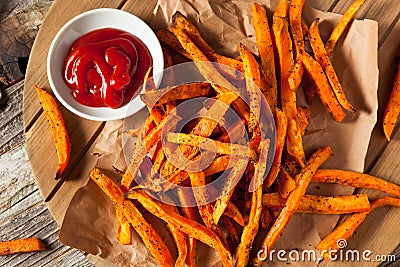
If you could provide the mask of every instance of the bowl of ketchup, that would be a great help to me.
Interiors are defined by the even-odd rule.
[[[149,70],[154,74],[154,80],[157,86],[161,81],[164,64],[161,46],[155,34],[145,22],[130,13],[116,9],[102,8],[85,12],[73,18],[62,27],[54,38],[49,50],[47,60],[47,73],[51,88],[58,99],[66,108],[77,115],[90,120],[105,121],[120,119],[131,116],[146,106],[140,99],[139,95],[141,91],[144,78]]]

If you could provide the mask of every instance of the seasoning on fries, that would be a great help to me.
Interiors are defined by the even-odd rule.
[[[318,29],[319,19],[315,19],[311,25],[309,29],[309,40],[314,53],[314,56],[316,60],[321,66],[324,71],[329,82],[335,94],[338,101],[343,108],[349,111],[354,111],[354,109],[347,99],[339,80],[333,67],[328,54],[325,49]]]
[[[326,169],[321,169],[316,172],[312,179],[312,182],[328,183],[332,183],[346,185],[351,186],[357,188],[366,188],[373,189],[400,197],[400,186],[385,180],[366,174],[355,172],[342,170]]]
[[[378,208],[385,206],[391,206],[395,207],[400,208],[400,199],[391,197],[384,197],[376,199],[372,202],[369,210],[363,212],[355,213],[344,221],[338,226],[327,236],[317,245],[317,249],[326,253],[323,255],[326,260],[329,260],[330,258],[327,252],[329,249],[338,251],[338,240],[348,240],[352,235],[358,227],[365,219],[369,213]]]
[[[304,67],[307,72],[311,78],[315,82],[317,92],[321,100],[331,114],[335,121],[340,122],[346,117],[346,113],[343,110],[336,97],[332,91],[329,84],[327,79],[320,64],[307,53],[304,53],[303,58]]]
[[[385,110],[383,118],[383,130],[387,140],[390,141],[392,133],[398,119],[398,116],[400,112],[400,64],[398,64],[397,69],[397,73],[394,81],[392,90],[387,104]]]
[[[130,200],[125,199],[123,191],[109,178],[103,173],[99,169],[95,168],[90,172],[90,177],[103,191],[112,201],[116,207],[122,210],[126,218],[139,235],[151,253],[159,262],[162,266],[173,266],[173,260],[170,251],[165,243],[157,233],[150,223],[148,223],[140,212]]]
[[[305,0],[292,0],[290,4],[289,13],[289,17],[291,30],[293,38],[293,42],[295,50],[295,60],[293,68],[291,73],[289,77],[289,85],[292,90],[297,90],[298,86],[300,85],[304,70],[303,67],[302,59],[305,47],[302,23],[302,11],[304,4]]]
[[[261,62],[262,70],[265,77],[267,83],[268,93],[269,98],[267,98],[269,104],[273,111],[277,106],[278,94],[278,88],[276,74],[274,52],[273,43],[270,29],[267,16],[266,11],[261,5],[257,3],[252,3],[252,19],[254,27],[258,50],[259,55]]]
[[[317,150],[311,157],[304,167],[303,167],[301,173],[297,175],[296,180],[298,185],[289,195],[286,201],[285,205],[269,231],[263,242],[262,247],[266,247],[272,249],[273,247],[299,206],[302,199],[315,171],[332,155],[332,151],[330,147],[324,147]],[[260,266],[262,262],[262,257],[258,257],[253,260],[253,266]]]
[[[281,0],[274,12],[270,30],[266,10],[256,2],[252,6],[252,15],[260,63],[250,49],[242,44],[238,44],[239,58],[232,58],[218,54],[202,37],[199,30],[179,10],[173,17],[173,25],[156,33],[164,47],[167,66],[173,66],[173,53],[177,53],[193,61],[204,81],[156,89],[148,74],[145,78],[144,92],[141,97],[148,107],[149,115],[140,131],[131,130],[126,133],[138,136],[130,161],[119,185],[95,167],[89,176],[114,203],[118,225],[117,238],[121,244],[131,244],[133,228],[161,266],[196,266],[198,241],[218,251],[223,266],[261,266],[263,257],[250,258],[259,247],[256,240],[262,240],[262,246],[271,250],[296,212],[326,215],[333,214],[353,214],[321,241],[317,249],[335,248],[338,237],[348,239],[372,210],[385,205],[400,207],[400,186],[367,174],[335,169],[319,169],[333,153],[330,147],[321,147],[306,161],[303,141],[311,115],[311,108],[298,106],[296,91],[302,81],[304,92],[309,101],[316,92],[336,122],[341,122],[346,116],[346,111],[355,111],[346,96],[330,60],[329,55],[355,12],[364,1],[356,0],[332,33],[331,37],[325,47],[320,36],[317,18],[309,28],[301,18],[304,0],[292,0],[289,6],[286,0]],[[311,182],[340,184],[360,188],[369,188],[393,195],[370,201],[367,194],[336,196],[309,195],[305,193]],[[211,105],[201,105],[198,116],[179,130],[169,118],[181,113],[178,109],[179,104],[198,97],[209,98]],[[166,224],[176,248],[175,257],[155,228],[143,216],[141,209],[147,210]],[[263,108],[270,107],[274,125],[264,125],[258,121]],[[400,110],[389,107],[389,121],[394,123]],[[237,115],[235,120],[226,125],[226,116],[232,109]],[[199,164],[203,161],[208,161],[203,169],[195,170],[186,167]],[[305,37],[309,39],[313,51],[305,51]],[[227,70],[215,66],[212,61],[229,66]],[[215,183],[220,176],[225,178],[219,189]],[[144,174],[143,182],[136,180],[139,170]],[[274,128],[273,138],[262,135]],[[248,143],[241,142],[246,134]],[[389,138],[392,129],[386,128]],[[395,85],[398,92],[398,76]],[[274,144],[275,152],[269,149]]]
[[[338,196],[334,197],[330,197],[310,195],[304,195],[300,202],[299,206],[296,211],[302,213],[327,214],[343,214],[357,212],[362,212],[370,210],[370,205],[367,194],[360,194],[362,195]],[[268,208],[274,210],[281,210],[285,206],[286,200],[277,193],[269,193],[263,195],[263,205]]]

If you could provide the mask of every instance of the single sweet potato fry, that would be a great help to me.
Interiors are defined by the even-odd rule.
[[[122,209],[116,205],[115,210],[116,210],[117,228],[116,238],[120,244],[125,245],[130,245],[132,242],[132,227],[131,225],[126,218],[124,214]]]
[[[188,59],[192,59],[191,55],[184,49],[178,40],[173,33],[167,30],[163,29],[156,31],[157,39],[164,45],[168,47],[172,50],[187,58]]]
[[[288,118],[288,124],[286,138],[286,147],[288,154],[292,156],[300,167],[304,166],[305,152],[304,152],[302,131],[301,130],[297,124],[297,114],[296,117],[292,118]]]
[[[248,125],[249,132],[253,132],[258,125],[258,119],[260,116],[261,105],[261,101],[262,95],[260,94],[260,90],[262,91],[268,102],[271,106],[275,100],[270,98],[267,91],[266,84],[263,79],[261,70],[256,60],[251,52],[245,45],[239,44],[238,46],[238,50],[243,61],[243,66],[246,79],[246,86],[247,94],[249,97],[250,115]]]
[[[332,52],[336,45],[336,44],[344,32],[348,25],[351,20],[360,7],[364,4],[365,0],[354,0],[354,1],[347,10],[344,14],[343,16],[332,32],[328,40],[325,45],[326,50],[329,56]]]
[[[297,110],[298,110],[296,120],[297,125],[299,128],[302,137],[304,136],[306,129],[309,123],[309,119],[311,115],[311,112],[309,108],[305,107],[298,107]]]
[[[359,194],[361,195],[338,196],[328,197],[324,196],[306,195],[302,198],[299,206],[296,212],[304,213],[325,214],[342,214],[367,211],[370,209],[370,205],[367,194]],[[280,210],[285,206],[286,200],[277,193],[269,193],[263,195],[263,205],[268,208],[272,210]]]
[[[242,145],[229,143],[225,143],[208,138],[192,134],[176,133],[172,133],[170,132],[166,134],[166,140],[169,142],[191,146],[201,148],[205,150],[214,152],[216,153],[230,155],[231,157],[242,158],[255,159],[256,156],[254,151],[252,151],[249,147]]]
[[[228,165],[231,159],[229,155],[223,155],[219,157],[218,157],[215,159],[213,161],[204,171],[204,173],[206,177],[216,173],[224,171],[230,167],[233,167]]]
[[[176,86],[172,88],[160,89],[148,91],[140,95],[141,100],[147,105],[151,107],[155,105],[161,105],[172,101],[179,100],[185,100],[191,98],[205,96],[209,95],[210,91],[210,85],[207,83],[190,83],[188,84],[184,84]]]
[[[291,69],[293,68],[294,64],[292,49],[292,40],[290,36],[289,30],[288,17],[288,6],[286,1],[282,0],[278,5],[274,13],[273,18],[273,22],[272,27],[275,39],[277,51],[278,53],[280,70],[279,74],[280,78],[280,86],[281,102],[282,110],[288,118],[292,118],[296,116],[297,112],[296,105],[296,93],[292,90],[290,88],[288,81]]]
[[[291,73],[289,77],[289,85],[292,90],[297,90],[301,82],[304,70],[303,67],[302,59],[305,47],[304,42],[304,38],[302,26],[302,12],[305,0],[292,0],[290,4],[289,13],[289,18],[295,53],[295,63]]]
[[[364,211],[366,212],[355,213],[344,221],[338,226],[327,236],[318,244],[316,248],[322,253],[325,260],[329,260],[330,256],[328,252],[330,250],[338,250],[339,246],[338,245],[338,240],[346,240],[350,238],[354,232],[358,227],[365,219],[369,212],[370,211]]]
[[[173,16],[173,22],[174,26],[183,30],[187,33],[189,37],[196,45],[207,57],[211,61],[216,62],[223,65],[226,65],[232,68],[232,71],[227,68],[223,68],[223,71],[232,77],[237,78],[238,73],[234,71],[237,70],[243,73],[243,68],[242,64],[239,60],[220,55],[214,51],[214,50],[202,37],[199,31],[183,14],[178,11]]]
[[[240,211],[237,206],[230,201],[227,206],[223,214],[232,219],[241,226],[244,226],[244,219],[241,212]]]
[[[257,3],[252,3],[252,19],[254,27],[258,50],[261,62],[262,69],[267,83],[268,96],[270,96],[271,101],[268,101],[272,110],[276,109],[277,103],[277,98],[278,94],[277,89],[277,82],[275,66],[275,62],[273,44],[272,38],[267,16],[264,7]]]
[[[288,6],[286,1],[282,0],[278,5],[273,16],[273,24],[272,26],[275,38],[276,45],[279,58],[280,73],[280,90],[282,111],[284,112],[288,120],[288,124],[286,138],[286,144],[288,153],[294,157],[300,166],[303,166],[304,162],[304,151],[302,141],[299,130],[294,119],[297,115],[296,96],[296,91],[291,89],[288,80],[294,64],[292,49],[292,42],[289,31],[288,16]]]
[[[254,167],[254,174],[253,179],[256,189],[252,191],[250,211],[248,220],[243,229],[240,242],[236,250],[236,260],[237,258],[236,266],[245,266],[247,265],[253,242],[257,234],[259,227],[260,219],[262,211],[262,202],[263,180],[264,175],[266,170],[267,158],[265,157],[260,157],[257,163],[253,163]],[[262,141],[260,144],[261,148],[261,154],[268,154],[269,142]]]
[[[396,75],[391,93],[387,104],[385,110],[383,118],[383,130],[387,140],[390,141],[393,130],[396,123],[398,119],[398,116],[400,112],[400,64],[398,64],[397,74]]]
[[[13,254],[17,253],[30,252],[44,250],[46,250],[46,246],[40,239],[36,238],[24,238],[26,239],[22,239],[7,241],[1,241],[0,244],[0,256]]]
[[[377,190],[400,197],[400,186],[385,180],[366,174],[351,171],[330,169],[321,169],[316,172],[312,179],[312,182],[335,183],[339,184],[346,185],[358,188],[368,188]]]
[[[234,185],[236,185],[242,176],[244,172],[247,165],[248,160],[244,159],[238,159],[235,166],[231,169],[229,173],[223,188],[220,197],[216,201],[213,210],[213,220],[215,224],[218,224],[219,219],[223,215],[233,193],[234,189]]]
[[[282,198],[285,199],[289,196],[290,192],[292,192],[296,187],[296,182],[294,178],[284,169],[282,168],[277,179],[279,193]]]
[[[275,153],[273,162],[270,171],[264,182],[266,188],[270,187],[274,182],[278,176],[280,170],[281,164],[282,153],[284,148],[286,137],[287,132],[288,122],[286,115],[280,110],[276,108],[275,117],[276,128],[275,149]]]
[[[183,216],[194,221],[199,221],[199,218],[196,207],[192,207],[189,205],[195,201],[193,194],[189,194],[188,191],[184,191],[179,188],[177,190],[177,194],[179,201],[181,205],[180,207],[181,213]],[[187,254],[185,262],[189,267],[194,267],[196,266],[197,244],[197,240],[191,236],[187,235]]]
[[[58,163],[56,168],[56,172],[55,179],[58,180],[61,176],[65,170],[69,162],[71,149],[71,145],[69,137],[62,114],[61,113],[54,98],[48,93],[44,90],[37,86],[34,86],[37,92],[44,111],[49,124],[51,129],[52,135],[56,148],[58,159]]]
[[[146,154],[146,149],[145,144],[143,140],[144,132],[144,128],[142,128],[137,139],[136,145],[132,155],[131,160],[125,172],[122,176],[121,183],[121,187],[123,191],[126,191],[130,189],[137,174],[139,170],[140,165],[141,165]]]

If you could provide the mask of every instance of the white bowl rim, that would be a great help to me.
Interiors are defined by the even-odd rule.
[[[152,51],[148,47],[153,59],[153,73],[156,86],[160,84],[164,67],[164,60],[162,56],[163,53],[161,46],[157,37],[153,30],[141,19],[133,14],[119,9],[109,8],[97,8],[82,13],[74,17],[61,27],[53,39],[47,55],[47,77],[53,92],[56,97],[61,103],[65,107],[70,111],[75,114],[86,119],[96,121],[111,121],[125,118],[133,115],[145,107],[145,103],[140,100],[140,93],[129,102],[123,106],[117,109],[113,109],[106,107],[89,107],[81,104],[74,100],[76,105],[80,106],[84,109],[90,110],[94,112],[99,111],[102,115],[94,115],[88,114],[71,106],[59,93],[53,79],[51,71],[51,58],[62,35],[69,27],[84,17],[94,14],[104,12],[108,13],[123,14],[126,16],[131,17],[134,21],[139,23],[142,28],[146,30],[149,37],[155,40],[156,47],[154,48],[156,53],[162,55],[158,58],[154,58]],[[160,66],[158,71],[154,74],[155,64],[159,64]],[[105,27],[100,27],[95,29],[108,28],[119,28],[112,25]],[[129,107],[132,101],[136,101],[135,106],[130,108]],[[112,111],[113,115],[103,115],[108,113],[108,112]],[[135,35],[134,31],[129,33]]]

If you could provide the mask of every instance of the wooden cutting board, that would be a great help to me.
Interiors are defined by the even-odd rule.
[[[64,176],[69,178],[67,180],[55,181],[54,174],[57,158],[49,127],[33,86],[37,85],[51,92],[46,73],[46,60],[49,47],[58,30],[69,20],[79,14],[88,10],[104,7],[116,8],[128,11],[146,20],[151,18],[156,1],[143,1],[101,0],[97,1],[85,0],[75,2],[58,0],[53,3],[37,36],[31,54],[26,74],[24,96],[24,127],[26,135],[27,150],[34,174],[42,195],[45,199],[53,192],[58,191],[47,204],[51,213],[58,224],[62,222],[66,209],[76,190],[85,184],[88,178],[81,175],[84,166],[83,161],[87,162],[86,154],[100,133],[104,123],[86,120],[75,115],[63,107],[59,105],[69,131],[72,145],[71,160]]]
[[[66,180],[56,181],[54,179],[57,156],[49,127],[33,86],[35,84],[51,92],[46,72],[46,58],[51,41],[58,31],[68,20],[85,11],[103,7],[118,8],[132,13],[148,22],[153,16],[152,12],[158,0],[99,0],[95,1],[89,0],[72,1],[56,0],[49,11],[37,36],[31,53],[26,75],[24,94],[24,127],[26,138],[26,146],[34,174],[42,195],[44,199],[54,195],[46,204],[54,218],[60,226],[67,208],[76,190],[85,185],[88,179],[87,175],[89,171],[85,166],[91,166],[90,162],[94,158],[88,156],[88,152],[103,128],[104,123],[91,121],[79,117],[73,114],[60,105],[70,136],[73,145],[70,164],[65,174]],[[380,112],[387,99],[394,74],[394,64],[395,48],[391,44],[396,40],[400,40],[400,24],[399,20],[400,8],[400,1],[382,0],[380,1],[367,1],[357,14],[356,18],[369,18],[379,21],[379,53],[380,83],[379,88]],[[376,175],[391,179],[400,183],[400,179],[393,175],[400,172],[400,165],[398,161],[393,161],[393,156],[400,154],[400,145],[392,141],[388,146],[378,126],[373,134],[366,162],[366,169]],[[351,239],[351,243],[365,246],[374,244],[374,250],[382,251],[388,254],[397,246],[399,239],[392,236],[390,226],[396,227],[396,222],[400,220],[400,211],[387,210],[382,214],[369,216],[366,226],[378,222],[382,225],[375,233],[369,233],[367,240],[361,231],[368,231],[367,227],[362,227],[356,237]],[[308,0],[306,4],[318,9],[340,13],[344,13],[351,1],[321,0]],[[400,134],[398,130],[393,140],[400,140]],[[386,219],[382,224],[382,215]]]

